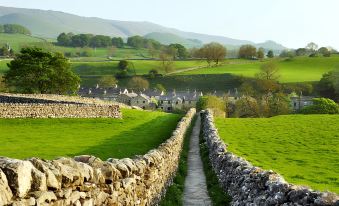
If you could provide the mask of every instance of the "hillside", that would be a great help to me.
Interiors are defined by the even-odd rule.
[[[334,69],[338,65],[339,61],[339,55],[334,55],[331,57],[318,57],[314,58],[306,57],[297,57],[291,60],[277,59],[277,65],[279,69],[279,74],[280,76],[279,81],[284,82],[295,82],[316,81],[320,80],[323,74]],[[224,65],[216,67],[208,68],[203,68],[185,72],[179,74],[182,75],[220,74],[226,74],[241,75],[247,77],[254,77],[256,73],[258,73],[261,65],[266,62],[256,61],[251,61],[235,59],[236,60],[227,60]]]
[[[339,152],[339,115],[284,115],[271,118],[216,118],[215,122],[221,137],[228,145],[228,149],[232,152],[243,157],[255,165],[263,168],[267,170],[273,170],[281,174],[287,181],[295,184],[311,186],[314,189],[325,191],[339,192],[339,182],[338,175],[339,165],[337,159]]]
[[[148,39],[153,39],[167,45],[174,43],[178,43],[184,45],[184,46],[189,48],[194,47],[198,47],[202,46],[202,42],[198,40],[186,39],[179,36],[171,33],[166,33],[154,32],[146,35],[144,37]]]
[[[228,45],[256,44],[250,41],[234,39],[222,36],[201,34],[192,32],[181,31],[173,28],[169,28],[149,22],[121,21],[104,19],[92,17],[83,17],[58,11],[16,8],[6,7],[0,6],[0,24],[10,23],[23,25],[32,31],[33,36],[36,36],[48,38],[56,38],[61,32],[87,33],[100,34],[112,36],[119,36],[125,38],[135,35],[139,35],[143,36],[152,33],[169,33],[177,36],[187,41],[187,39],[196,39],[204,43],[213,42],[217,42]]]

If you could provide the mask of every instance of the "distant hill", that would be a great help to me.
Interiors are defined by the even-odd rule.
[[[282,45],[270,40],[268,41],[266,41],[262,43],[256,44],[256,45],[258,48],[261,47],[267,50],[270,49],[275,51],[279,51],[287,49],[287,48]]]
[[[202,46],[203,43],[200,40],[186,39],[177,35],[170,33],[153,32],[146,35],[144,37],[149,39],[153,39],[167,45],[170,44],[174,43],[178,43],[183,45],[187,47],[198,47]]]
[[[31,31],[33,36],[48,38],[56,38],[61,32],[85,33],[100,34],[112,36],[119,36],[125,38],[135,35],[143,36],[147,35],[153,38],[158,38],[161,43],[172,43],[176,40],[181,42],[186,45],[190,45],[194,46],[201,41],[202,43],[217,42],[221,43],[225,45],[236,46],[244,44],[254,44],[253,42],[245,40],[240,40],[222,36],[210,35],[182,31],[175,29],[166,27],[149,22],[124,21],[110,20],[93,17],[84,17],[57,11],[32,9],[28,9],[7,7],[0,6],[0,24],[19,24],[26,27]],[[169,39],[165,39],[166,35]]]

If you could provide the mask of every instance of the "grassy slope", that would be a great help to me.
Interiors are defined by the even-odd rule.
[[[287,181],[297,184],[308,185],[315,189],[322,190],[327,190],[339,193],[339,179],[338,175],[339,167],[338,159],[339,153],[339,115],[288,115],[269,118],[260,118],[254,119],[248,118],[244,119],[220,118],[216,118],[216,125],[222,138],[229,146],[230,151],[245,158],[252,163],[265,169],[271,169],[283,175]]]
[[[29,36],[21,34],[10,34],[0,33],[0,46],[2,46],[7,43],[9,43],[11,47],[14,51],[18,51],[19,49],[19,48],[33,44],[39,42],[45,42],[45,40],[40,38]]]
[[[73,70],[80,75],[92,76],[93,75],[111,75],[116,74],[119,70],[118,65],[118,61],[108,61],[104,62],[73,62],[72,65]],[[134,74],[134,68],[137,75],[148,74],[151,69],[157,69],[161,73],[166,73],[161,67],[161,61],[147,60],[134,60],[132,61],[128,61],[132,63],[129,70],[130,73]],[[206,63],[199,61],[175,61],[174,66],[176,70],[187,68],[204,65]]]
[[[109,119],[105,118],[91,119],[0,119],[0,156],[8,156],[14,158],[25,158],[33,156],[50,159],[60,156],[71,156],[83,154],[90,154],[105,159],[111,157],[120,158],[143,154],[149,150],[156,147],[165,140],[170,137],[172,130],[175,128],[180,116],[175,114],[170,114],[159,112],[153,112],[130,110],[125,109],[123,112],[123,119]]]
[[[70,52],[74,53],[78,52],[89,51],[93,57],[87,58],[80,58],[80,60],[87,59],[101,60],[106,60],[108,55],[112,55],[110,49],[104,48],[95,48],[97,49],[89,48],[79,48],[65,47],[55,46],[51,43],[56,41],[53,39],[43,39],[38,37],[30,36],[19,34],[10,34],[0,33],[0,46],[4,46],[8,42],[15,52],[19,52],[22,47],[29,46],[34,46],[44,48],[49,51],[58,52]],[[122,48],[116,48],[113,53],[113,59],[117,59],[134,58],[138,59],[143,58],[150,58],[149,54],[147,49]]]
[[[307,57],[298,57],[294,59],[289,61],[283,60],[278,60],[278,66],[280,70],[280,82],[294,82],[313,81],[317,81],[321,78],[323,73],[332,70],[339,65],[339,56],[337,55],[328,58],[320,57],[313,58]],[[203,74],[220,74],[229,73],[237,75],[242,75],[248,77],[254,77],[254,74],[259,71],[260,67],[263,62],[256,61],[252,61],[239,62],[242,60],[228,60],[225,65],[217,67],[208,68],[204,68],[187,72],[181,73],[182,75]]]

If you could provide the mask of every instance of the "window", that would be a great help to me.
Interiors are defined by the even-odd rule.
[[[170,102],[172,101],[168,101],[168,104],[172,103]]]
[[[176,101],[176,105],[177,104],[180,102]]]
[[[163,107],[160,108],[163,109]]]
[[[189,101],[189,104],[191,104],[191,101]]]
[[[142,102],[145,103],[145,101]]]
[[[143,106],[142,109],[145,109],[145,106]]]
[[[170,111],[171,109],[171,107],[168,107],[167,110]]]
[[[297,107],[297,103],[295,101],[294,103],[294,107]]]
[[[163,104],[163,100],[161,100],[160,103]]]

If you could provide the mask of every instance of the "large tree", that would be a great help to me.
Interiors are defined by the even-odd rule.
[[[145,79],[141,77],[133,77],[130,81],[129,79],[128,86],[129,88],[138,90],[147,89],[149,88],[149,82]]]
[[[118,81],[114,76],[103,76],[99,79],[98,84],[101,86],[99,87],[109,88],[113,87],[117,85]]]
[[[240,48],[238,53],[239,57],[239,58],[252,59],[256,57],[257,56],[257,52],[256,47],[255,47],[251,45],[242,45]]]
[[[212,42],[213,43],[206,44],[201,48],[198,50],[197,50],[195,55],[196,57],[206,59],[207,62],[210,66],[212,62],[215,62],[215,65],[217,65],[221,62],[220,61],[224,60],[225,56],[226,56],[227,52],[226,48],[222,45],[218,43]]]
[[[332,99],[338,102],[339,102],[339,69],[335,69],[337,70],[330,71],[327,73],[323,74],[323,76],[319,82],[317,86],[317,89],[321,96]]]
[[[5,83],[9,86],[14,86],[17,91],[25,93],[54,93],[58,94],[75,93],[77,90],[80,83],[80,78],[71,71],[69,60],[59,53],[44,52],[41,48],[23,48],[20,54],[16,55],[15,59],[8,63],[9,70],[4,74]]]

